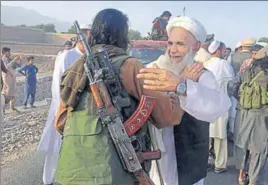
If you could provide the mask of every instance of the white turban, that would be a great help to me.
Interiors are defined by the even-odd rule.
[[[215,40],[209,45],[208,50],[210,54],[212,54],[216,52],[220,45],[220,41]]]
[[[205,29],[203,25],[198,21],[196,19],[184,16],[179,16],[181,17],[176,17],[170,20],[168,23],[167,28],[166,26],[168,36],[169,36],[172,29],[175,28],[180,27],[185,29],[191,33],[195,38],[198,41],[202,43],[200,44],[204,44],[206,39],[207,34]]]
[[[89,29],[89,31],[92,27],[92,25],[88,24],[80,24],[80,29]]]
[[[256,44],[260,45],[264,47],[268,46],[268,43],[262,42],[257,42]]]
[[[236,44],[236,48],[238,48],[242,46],[242,42],[240,41]]]

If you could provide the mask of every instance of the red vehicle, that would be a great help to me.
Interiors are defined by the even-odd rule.
[[[143,64],[147,64],[151,62],[156,60],[159,56],[164,54],[167,48],[167,41],[161,41],[143,40],[134,40],[136,41],[131,41],[131,43],[128,50],[129,55],[134,57],[140,60]]]

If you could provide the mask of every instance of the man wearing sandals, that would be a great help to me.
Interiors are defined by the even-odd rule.
[[[264,169],[267,160],[268,148],[268,101],[267,97],[268,77],[267,73],[268,67],[268,49],[267,47],[260,50],[257,54],[250,68],[240,75],[233,81],[229,85],[229,93],[238,99],[241,112],[239,117],[237,117],[236,132],[234,140],[235,146],[236,167],[241,170],[240,171],[238,182],[242,185],[247,184],[249,179],[249,185],[263,185]],[[245,172],[248,171],[248,174]]]

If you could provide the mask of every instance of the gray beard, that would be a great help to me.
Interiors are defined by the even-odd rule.
[[[168,52],[165,53],[165,55],[161,55],[157,60],[149,64],[148,67],[150,67],[153,65],[151,64],[156,64],[160,69],[164,69],[168,70],[172,72],[178,76],[182,73],[186,66],[191,65],[193,62],[194,64],[194,55],[191,49],[185,56],[182,61],[178,63],[172,62],[168,54]]]

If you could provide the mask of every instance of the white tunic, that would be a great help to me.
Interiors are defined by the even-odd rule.
[[[196,54],[195,59],[194,57],[195,61],[202,62],[202,63],[207,61],[208,60],[212,57],[210,53],[203,48],[200,48]]]
[[[57,56],[55,63],[55,66],[53,75],[52,88],[51,86],[52,92],[52,100],[48,116],[39,145],[37,150],[45,152],[50,155],[57,154],[58,154],[61,146],[61,136],[56,130],[54,127],[54,118],[60,102],[60,86],[62,74],[82,55],[78,48],[74,48],[72,49],[64,52]]]
[[[213,74],[207,71],[203,73],[200,77],[198,83],[188,79],[186,80],[187,86],[187,97],[180,97],[181,107],[183,109],[191,115],[198,119],[203,121],[212,122],[229,110],[231,103],[229,97],[225,94],[221,92]],[[152,142],[156,149],[160,149],[162,153],[161,159],[158,161],[162,177],[165,185],[179,185],[177,167],[173,127],[158,129],[153,126],[150,127]],[[157,166],[155,161],[153,161],[150,173],[150,176],[155,184],[156,185],[161,185],[158,171]],[[200,184],[203,184],[202,180]]]
[[[231,65],[227,60],[221,59],[217,57],[211,57],[207,62],[203,63],[205,68],[206,68],[213,73],[216,79],[218,84],[224,94],[225,93],[227,96],[227,86],[228,82],[234,78],[234,71]],[[229,111],[231,110],[227,110],[224,115],[220,117],[212,123],[216,123],[214,124],[210,124],[210,137],[214,138],[225,139],[227,136],[227,127],[229,116]]]

